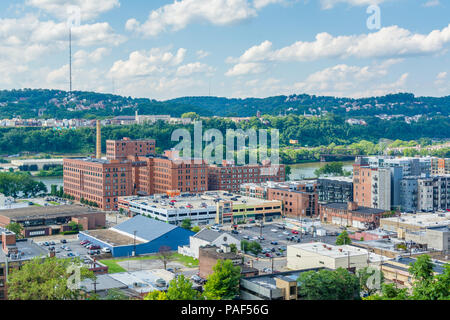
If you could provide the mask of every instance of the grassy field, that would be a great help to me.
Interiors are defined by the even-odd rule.
[[[126,270],[119,265],[118,262],[130,261],[149,260],[157,260],[160,258],[155,255],[144,256],[131,258],[112,259],[104,260],[100,260],[100,262],[108,266],[108,273],[114,273],[125,272]],[[184,256],[178,253],[174,253],[172,256],[172,260],[180,263],[190,268],[197,267],[198,265],[198,260],[187,256]]]

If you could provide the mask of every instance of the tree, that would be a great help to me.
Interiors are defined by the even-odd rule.
[[[249,251],[256,255],[258,255],[262,250],[261,244],[255,241],[254,241],[249,244],[248,249]]]
[[[81,231],[83,230],[83,226],[82,225],[77,223],[73,221],[72,221],[68,223],[68,226],[72,228],[72,231]]]
[[[191,231],[195,233],[197,233],[202,229],[198,226],[193,226],[195,227],[192,227]]]
[[[409,272],[413,279],[411,294],[409,294],[407,289],[399,289],[393,284],[382,285],[382,291],[381,295],[377,294],[367,297],[366,300],[450,300],[450,264],[446,264],[444,267],[444,272],[438,275],[434,275],[432,259],[427,255],[420,255],[415,262],[410,264]]]
[[[192,228],[192,223],[190,219],[184,219],[181,224],[181,228],[183,228],[189,230]]]
[[[350,245],[352,242],[349,236],[347,231],[345,230],[337,237],[336,241],[336,245]]]
[[[249,250],[250,242],[246,241],[247,240],[242,240],[241,243],[241,250],[245,253],[247,253]]]
[[[24,229],[22,225],[18,223],[11,223],[7,225],[6,228],[7,229],[15,233],[17,239],[23,238],[23,234],[22,233]]]
[[[166,293],[162,291],[154,290],[156,291],[149,292],[144,298],[144,300],[169,300]]]
[[[343,268],[339,268],[336,270],[328,270],[310,271],[301,273],[298,279],[299,286],[298,292],[301,297],[306,300],[356,300],[360,299],[360,283],[358,277]]]
[[[230,300],[236,297],[239,293],[239,286],[241,275],[240,267],[234,266],[231,260],[219,260],[217,264],[213,268],[213,273],[208,277],[206,285],[204,287],[204,296],[209,300]]]
[[[82,298],[81,290],[69,287],[73,279],[77,280],[77,272],[70,272],[70,266],[74,270],[79,270],[80,280],[81,281],[87,278],[94,278],[93,272],[82,266],[81,261],[77,260],[50,258],[43,259],[38,257],[27,262],[18,270],[13,270],[8,277],[8,298],[11,300],[74,300]]]
[[[357,275],[360,281],[360,285],[361,289],[369,295],[375,294],[381,287],[384,281],[384,276],[382,272],[377,269],[369,267],[365,267],[357,271]],[[377,288],[379,284],[380,288]]]
[[[170,281],[169,286],[167,293],[167,300],[197,300],[200,298],[200,294],[197,290],[193,289],[192,284],[188,279],[186,279],[184,275],[179,275],[178,277]]]
[[[163,263],[165,271],[167,269],[167,265],[172,259],[173,255],[171,247],[167,246],[161,246],[157,255],[160,261]]]
[[[315,174],[318,178],[319,177],[323,175],[335,175],[340,176],[344,175],[343,167],[343,163],[341,162],[331,162],[333,163],[328,163],[319,169],[315,170]]]
[[[238,250],[236,244],[230,244],[230,248],[231,252],[236,254]]]
[[[181,118],[189,118],[193,120],[196,120],[200,118],[200,117],[197,113],[193,112],[189,112],[182,114]]]

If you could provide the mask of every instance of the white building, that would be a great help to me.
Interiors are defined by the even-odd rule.
[[[205,228],[193,236],[190,237],[190,245],[181,247],[178,248],[178,253],[184,255],[193,257],[197,259],[199,258],[199,248],[205,246],[215,246],[220,248],[222,245],[226,245],[235,244],[238,249],[240,249],[240,243],[239,239],[235,238],[229,234],[224,232],[217,231],[211,230]]]
[[[365,249],[349,245],[337,246],[327,244],[320,242],[314,242],[312,243],[298,244],[287,246],[287,268],[294,270],[302,270],[314,268],[323,267],[334,270],[338,268],[354,268],[357,270],[369,266],[377,267],[384,261],[390,260],[389,259],[380,255],[372,253]]]
[[[376,208],[386,210],[388,211],[391,210],[391,170],[386,168],[380,168],[377,170],[373,171],[372,176],[372,185],[371,194],[372,204],[372,208]]]

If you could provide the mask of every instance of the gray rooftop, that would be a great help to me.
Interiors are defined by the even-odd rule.
[[[365,207],[358,207],[357,210],[351,211],[353,212],[366,215],[377,214],[381,213],[386,212],[386,210],[373,208]],[[332,209],[345,210],[349,209],[347,203],[331,203],[329,204],[323,205],[323,207],[331,208]]]
[[[196,238],[210,242],[212,242],[216,240],[219,236],[223,234],[222,232],[211,230],[210,230],[206,228],[204,229],[203,229],[193,236]]]
[[[52,218],[68,216],[74,216],[93,213],[98,213],[99,211],[77,205],[62,205],[58,206],[39,207],[31,206],[23,208],[4,210],[0,211],[0,216],[4,216],[14,220],[19,219],[29,219],[48,218]]]
[[[128,234],[133,237],[136,230],[136,236],[147,241],[152,241],[177,228],[176,226],[139,215],[133,218],[122,223],[112,228],[112,230],[117,230]]]
[[[127,285],[113,278],[109,275],[108,274],[104,274],[102,275],[98,275],[96,281],[96,290],[99,291],[104,291],[112,289],[127,289],[128,287]],[[80,287],[85,291],[88,292],[93,292],[94,290],[94,280],[90,279],[85,279],[80,283]]]

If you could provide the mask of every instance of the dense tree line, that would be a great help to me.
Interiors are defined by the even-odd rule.
[[[320,153],[343,154],[375,154],[382,153],[389,144],[384,139],[416,140],[416,144],[421,144],[433,138],[438,139],[450,138],[450,119],[442,117],[431,120],[422,120],[416,123],[407,124],[402,121],[383,121],[379,119],[368,120],[368,126],[354,126],[347,124],[343,118],[334,115],[318,118],[310,118],[292,115],[285,117],[274,117],[268,116],[261,121],[255,117],[249,121],[237,124],[229,120],[220,118],[211,118],[203,120],[203,131],[210,129],[217,129],[225,135],[227,129],[278,129],[280,133],[281,156],[284,163],[294,163],[304,160],[320,159]],[[0,132],[0,154],[12,154],[26,151],[30,152],[65,153],[93,153],[95,149],[95,142],[96,136],[94,128],[81,128],[74,130],[59,130],[36,128],[2,128]],[[187,128],[193,137],[193,125],[179,125],[167,124],[160,121],[153,125],[107,126],[102,129],[102,144],[105,151],[107,139],[120,139],[127,136],[133,139],[143,139],[152,138],[157,140],[158,152],[175,146],[178,142],[171,142],[171,136],[173,131],[179,128]],[[295,147],[289,144],[291,139],[299,141],[299,145],[304,148]],[[449,149],[435,151],[440,156],[448,155]],[[419,151],[410,150],[411,155]]]
[[[42,193],[47,193],[47,188],[43,182],[38,182],[33,180],[31,176],[27,173],[22,173],[0,172],[0,192],[6,196],[11,196],[15,198],[19,197],[19,195],[24,195],[25,197],[32,196],[36,196]]]

